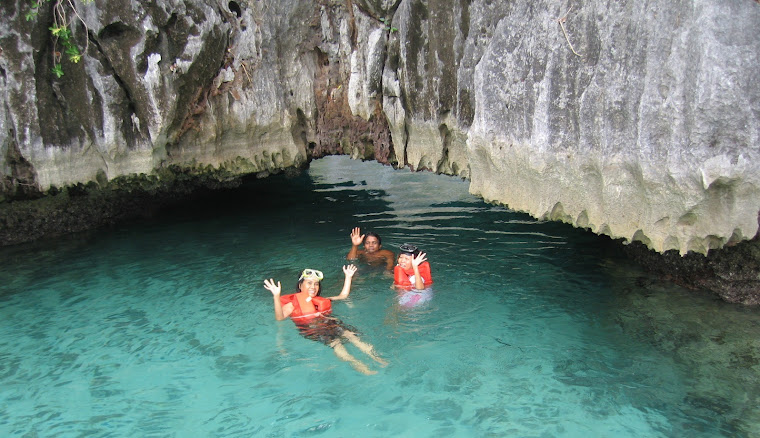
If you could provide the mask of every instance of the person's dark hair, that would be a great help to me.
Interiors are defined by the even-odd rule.
[[[366,232],[365,235],[365,240],[366,238],[371,236],[374,237],[378,240],[378,244],[382,245],[382,242],[380,237],[377,233],[373,232]]]

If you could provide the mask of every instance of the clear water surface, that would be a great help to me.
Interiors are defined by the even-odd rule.
[[[333,157],[314,161],[309,171],[298,177],[275,176],[209,197],[137,224],[0,250],[0,436],[9,437],[353,437],[760,437],[759,393],[760,310],[724,304],[703,291],[685,291],[639,272],[604,238],[561,224],[541,222],[470,196],[464,180]],[[379,232],[387,249],[411,241],[428,252],[435,282],[430,302],[411,309],[399,305],[388,274],[360,264],[350,300],[334,304],[335,315],[358,330],[390,364],[382,368],[349,345],[349,351],[379,373],[366,377],[335,357],[330,348],[301,337],[291,321],[274,321],[271,294],[262,287],[265,277],[281,280],[286,293],[294,290],[298,272],[307,266],[325,271],[324,295],[338,294],[352,226]]]

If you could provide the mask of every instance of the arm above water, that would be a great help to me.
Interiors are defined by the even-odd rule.
[[[281,291],[281,283],[278,281],[276,284],[273,279],[266,279],[264,282],[264,287],[272,293],[274,300],[274,311],[276,320],[280,321],[285,319],[292,313],[293,309],[293,305],[289,303],[284,306],[283,307],[280,299]]]
[[[359,227],[354,227],[350,235],[352,243],[352,247],[346,257],[347,260],[354,260],[358,259],[361,252],[359,248],[363,241],[366,235],[361,234]]]
[[[421,252],[413,258],[412,263],[415,278],[415,282],[414,287],[419,290],[424,289],[426,284],[423,280],[423,274],[427,274],[428,280],[430,280],[429,283],[433,283],[431,277],[430,279],[429,264],[427,265],[428,269],[421,269],[420,266],[424,262],[426,261],[426,253]]]
[[[349,265],[347,266],[343,266],[343,271],[345,275],[344,284],[341,292],[338,296],[328,297],[328,299],[333,300],[342,300],[347,299],[350,293],[352,278],[356,271],[357,271],[357,267],[353,265]]]

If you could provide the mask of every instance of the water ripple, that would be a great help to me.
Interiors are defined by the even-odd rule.
[[[756,369],[760,321],[756,311],[737,309],[654,280],[640,281],[641,274],[586,233],[564,225],[538,221],[472,197],[461,180],[402,171],[332,158],[314,162],[310,171],[316,177],[259,181],[170,216],[43,248],[0,250],[5,268],[0,280],[0,436],[688,436],[698,438],[751,435],[758,425]],[[434,280],[431,300],[420,307],[404,308],[391,286],[393,275],[359,264],[350,300],[334,303],[334,315],[359,330],[359,336],[391,364],[381,368],[347,342],[346,349],[379,373],[371,377],[357,373],[327,346],[301,337],[291,321],[274,321],[271,293],[263,288],[263,278],[281,279],[286,294],[294,290],[300,270],[308,266],[325,271],[324,294],[340,291],[352,227],[379,230],[386,248],[394,250],[403,242],[414,242],[429,254]]]

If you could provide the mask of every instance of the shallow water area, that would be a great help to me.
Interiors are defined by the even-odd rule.
[[[760,310],[721,303],[706,292],[686,291],[638,271],[608,240],[563,224],[542,222],[485,202],[467,193],[467,181],[334,157],[314,161],[309,171],[298,177],[274,176],[205,198],[147,221],[51,241],[0,249],[0,436],[177,436],[320,436],[709,437],[760,437]],[[435,282],[424,300],[411,306],[391,287],[392,274],[359,263],[350,300],[334,303],[334,315],[354,328],[390,365],[383,367],[346,342],[348,351],[378,373],[367,377],[339,359],[328,346],[301,337],[291,321],[274,321],[271,293],[262,287],[265,278],[280,280],[285,294],[295,292],[297,277],[305,267],[323,270],[322,296],[339,294],[351,229],[356,226],[381,234],[383,247],[394,251],[401,243],[411,242],[427,252]]]

